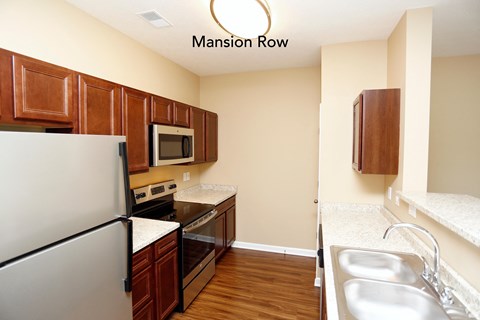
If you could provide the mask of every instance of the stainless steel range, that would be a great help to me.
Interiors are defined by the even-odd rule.
[[[176,183],[172,180],[157,183],[132,190],[133,216],[150,219],[179,222],[182,229],[182,241],[179,249],[181,253],[179,262],[181,279],[180,288],[181,288],[179,310],[183,312],[190,304],[215,274],[215,221],[216,211],[214,205],[174,201],[172,196],[176,191]]]

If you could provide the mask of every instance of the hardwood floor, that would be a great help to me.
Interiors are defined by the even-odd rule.
[[[216,266],[216,273],[214,277],[190,306],[185,313],[175,313],[168,319],[205,320],[250,319],[319,319],[319,301],[320,293],[319,288],[314,287],[315,271],[315,258],[310,258],[232,248],[231,247]]]

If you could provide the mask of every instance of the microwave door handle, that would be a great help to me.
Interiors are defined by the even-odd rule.
[[[190,146],[190,141],[188,137],[189,136],[183,136],[182,141],[182,157],[184,158],[188,158],[190,154],[191,147]]]

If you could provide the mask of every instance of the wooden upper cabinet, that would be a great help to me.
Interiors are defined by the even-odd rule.
[[[37,60],[21,56],[13,55],[13,71],[14,79],[13,83],[14,97],[14,118],[19,119],[34,120],[73,124],[74,120],[74,98],[73,91],[74,71]]]
[[[173,113],[174,101],[162,97],[156,96],[152,96],[151,101],[151,121],[152,123],[169,125],[173,125]]]
[[[151,118],[151,122],[157,124],[171,125],[185,127],[190,127],[190,106],[185,104],[168,99],[163,97],[157,96],[152,96]]]
[[[122,90],[123,111],[122,134],[126,136],[127,144],[127,150],[129,165],[129,172],[135,172],[148,171],[149,167],[148,138],[148,131],[150,108],[150,96],[148,93],[133,89],[123,87]]]
[[[173,123],[175,126],[190,127],[190,106],[179,102],[175,102],[174,111],[174,121]]]
[[[119,85],[100,79],[85,75],[78,75],[79,89],[79,133],[84,134],[113,135],[121,135],[122,131],[121,124],[121,94]]]
[[[384,174],[393,175],[398,173],[399,141],[400,119],[400,89],[382,89],[378,90],[365,90],[354,100],[353,107],[353,141],[352,164],[353,169],[363,174]]]
[[[190,112],[190,128],[194,129],[194,160],[191,164],[203,163],[206,159],[205,145],[206,131],[205,132],[206,126],[205,120],[206,111],[195,107],[191,107]]]
[[[206,111],[206,151],[206,162],[218,161],[218,118],[217,114],[212,112]]]

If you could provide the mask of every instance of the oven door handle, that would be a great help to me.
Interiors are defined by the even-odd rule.
[[[209,222],[213,219],[214,219],[217,213],[217,210],[214,209],[196,221],[188,225],[183,228],[183,234],[191,232],[201,227]]]

